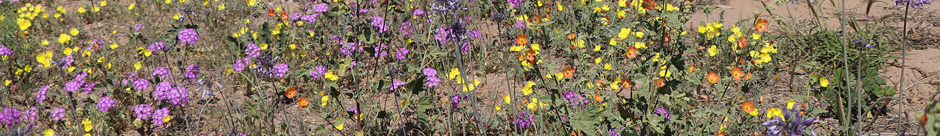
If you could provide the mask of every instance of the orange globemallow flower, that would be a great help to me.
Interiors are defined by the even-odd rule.
[[[655,83],[657,87],[662,87],[666,85],[665,80],[664,78],[658,78]]]
[[[633,46],[629,47],[626,51],[626,53],[625,53],[628,59],[632,59],[637,57],[638,53],[638,49]]]
[[[269,9],[268,12],[269,15],[274,16],[276,13],[274,9]]]
[[[306,107],[310,104],[309,103],[306,99],[306,97],[300,97],[298,101],[298,105],[302,107]]]
[[[754,27],[757,31],[762,33],[763,32],[769,29],[768,25],[767,27],[768,22],[767,20],[760,18],[758,18],[756,22]]]
[[[567,38],[570,40],[574,40],[577,36],[574,32],[572,32],[568,34]]]
[[[649,10],[653,10],[654,6],[655,8],[657,4],[654,0],[644,0],[642,7]]]
[[[752,77],[752,73],[751,72],[747,72],[747,73],[744,79],[747,80],[748,80]]]
[[[572,66],[568,66],[563,70],[564,76],[565,78],[569,78],[573,77],[573,73],[574,74],[576,70],[571,67]]]
[[[602,102],[603,101],[602,97],[598,94],[595,94],[595,101],[598,102]]]
[[[750,101],[745,101],[742,105],[742,110],[747,113],[751,113],[755,111],[755,110],[754,106],[753,108],[754,102]]]
[[[732,77],[735,79],[740,80],[745,75],[742,69],[743,68],[737,67],[736,67],[732,69],[731,74],[732,72]]]
[[[746,47],[747,45],[747,38],[743,37],[740,37],[737,42],[737,47],[738,49],[742,49]]]
[[[713,72],[709,72],[707,76],[706,75],[706,80],[710,83],[714,84],[718,82],[720,78],[719,75]]]
[[[690,65],[689,68],[689,73],[693,73],[695,71],[696,67],[694,65]]]
[[[288,14],[286,12],[282,12],[279,14],[281,19],[283,20],[287,20],[288,18]]]
[[[524,55],[526,60],[530,63],[534,64],[536,61],[535,55],[535,51],[531,49],[530,49],[526,51],[525,51]]]
[[[632,83],[628,80],[624,79],[622,83],[623,88],[630,88],[632,87]]]
[[[517,35],[516,43],[520,45],[524,45],[523,46],[527,44],[528,43],[527,36],[522,34],[518,34],[520,35]]]
[[[285,96],[288,98],[293,98],[296,94],[296,90],[292,87],[291,87],[287,89],[285,93]]]
[[[671,37],[670,39],[669,33],[665,33],[664,35],[664,39],[663,44],[669,44],[667,43],[671,42]]]

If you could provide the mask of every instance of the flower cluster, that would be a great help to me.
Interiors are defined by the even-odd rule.
[[[534,121],[533,116],[532,114],[525,112],[527,111],[523,111],[514,116],[513,121],[517,129],[518,128],[527,128],[533,125]]]
[[[767,135],[803,135],[805,130],[814,124],[816,124],[820,121],[815,117],[804,118],[802,114],[795,109],[792,104],[788,103],[788,110],[780,110],[775,108],[769,109],[767,113],[768,117],[773,119],[761,123],[761,125],[766,126],[768,130]],[[810,129],[810,134],[816,136],[816,133]]]
[[[178,40],[183,43],[187,43],[191,45],[194,45],[199,40],[199,36],[197,32],[193,29],[184,29],[179,31]]]
[[[572,104],[572,108],[579,109],[585,107],[589,101],[589,100],[577,93],[573,92],[565,92],[561,95],[568,101]]]
[[[110,108],[116,105],[114,100],[109,96],[104,96],[106,97],[102,97],[97,100],[97,104],[96,105],[99,110],[99,111],[104,112],[108,112]]]

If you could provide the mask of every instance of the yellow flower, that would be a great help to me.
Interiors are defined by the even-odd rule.
[[[708,50],[709,56],[714,56],[718,54],[719,52],[719,50],[718,50],[716,45],[712,45]]]
[[[511,96],[508,94],[507,94],[503,96],[503,99],[505,103],[510,104],[511,102]]]
[[[617,10],[617,16],[618,18],[622,18],[625,17],[626,13],[624,10]]]
[[[335,126],[336,129],[341,131],[342,130],[344,129],[344,123],[342,123],[340,124]]]
[[[83,7],[79,7],[77,10],[78,13],[85,13],[86,11],[85,6],[81,6]]]
[[[134,64],[133,65],[133,66],[135,70],[135,71],[139,70],[142,66],[141,62],[139,61]]]
[[[532,98],[532,102],[529,102],[527,105],[528,108],[533,110],[537,110],[538,107],[535,106],[537,106],[536,103],[538,103],[538,102],[537,98]]]
[[[57,41],[61,44],[64,44],[70,41],[71,40],[71,36],[70,36],[66,34],[60,34],[60,35]]]
[[[180,13],[175,13],[177,14],[174,14],[172,18],[175,20],[180,20]]]
[[[596,45],[594,48],[594,51],[600,51],[601,50],[601,46],[600,45]]]
[[[170,121],[172,118],[172,116],[167,116],[163,117],[163,122],[165,122],[165,123]]]
[[[645,42],[634,42],[635,47],[638,49],[644,49],[649,48],[647,47]]]
[[[120,46],[118,44],[114,43],[113,43],[108,46],[112,49],[118,48]]]
[[[263,43],[259,45],[260,49],[263,50],[269,49],[267,48],[269,47],[267,43]]]
[[[613,38],[611,38],[609,44],[610,45],[616,45],[619,43]]]
[[[627,38],[629,35],[631,31],[631,29],[627,28],[621,28],[619,34],[618,32],[618,36],[621,40]]]
[[[680,10],[679,9],[679,8],[674,6],[670,4],[667,4],[667,9],[665,10],[670,11]]]
[[[621,7],[626,7],[627,5],[626,0],[619,0],[618,2],[618,6]]]
[[[612,69],[610,64],[609,63],[605,63],[604,68],[604,69],[609,70],[611,70]]]
[[[248,0],[247,6],[249,6],[250,7],[255,5],[256,1],[257,0]]]
[[[83,124],[84,128],[83,126],[83,130],[87,132],[91,130],[92,130],[93,126],[91,124],[90,120],[87,118],[86,118],[80,123]]]
[[[220,3],[217,7],[217,11],[218,9],[220,11],[225,9],[225,6],[223,2],[221,5]]]
[[[92,9],[93,12],[99,12],[100,10],[101,9],[97,6],[93,6]]]
[[[494,109],[498,111],[502,110],[500,109],[502,108],[498,105],[496,105]]]
[[[98,4],[103,7],[103,6],[107,6],[107,1],[103,0]]]
[[[336,75],[334,75],[332,70],[327,70],[329,71],[325,74],[324,75],[325,78],[330,80],[331,81],[336,81],[339,77]]]
[[[20,30],[25,30],[31,26],[31,21],[28,19],[22,18],[18,18],[17,21],[17,25],[18,25]]]
[[[759,40],[761,37],[761,35],[756,33],[752,34],[752,39],[755,40]]]
[[[47,130],[43,131],[44,136],[55,136],[55,131],[52,129],[45,129]]]
[[[531,44],[531,49],[537,52],[539,52],[540,50],[540,45],[538,44]],[[535,53],[537,54],[539,53]]]
[[[653,59],[653,61],[659,61],[660,55],[660,53],[656,53]]]
[[[635,32],[634,35],[638,38],[643,38],[644,37],[644,33],[642,32]]]
[[[321,97],[321,102],[322,100],[321,106],[326,106],[328,104],[329,96],[330,95],[326,95]]]
[[[563,4],[556,4],[557,6],[558,11],[563,11],[564,9],[565,8],[561,5]]]
[[[829,80],[824,77],[820,77],[819,80],[820,85],[823,87],[828,87],[829,83]]]
[[[50,51],[46,51],[45,53],[41,53],[38,55],[37,55],[36,59],[39,63],[43,64],[44,68],[45,67],[53,66],[51,64],[51,61],[53,57],[53,53]]]
[[[533,87],[535,84],[534,82],[530,81],[522,88],[522,90],[524,95],[526,96],[532,93],[533,91]]]
[[[165,0],[165,4],[168,4],[172,3],[172,0]]]
[[[459,69],[457,68],[452,68],[450,72],[450,74],[449,72],[447,76],[449,80],[450,78],[451,80],[455,78],[459,75],[460,75]]]
[[[787,108],[788,110],[792,110],[794,105],[795,105],[795,101],[793,99],[789,99],[786,104],[787,104]]]
[[[12,83],[12,81],[10,80],[5,80],[4,82],[4,86],[10,86],[8,85]]]
[[[768,110],[766,114],[768,118],[773,118],[775,116],[779,117],[784,121],[786,121],[785,117],[783,115],[780,109],[772,108]]]
[[[595,60],[595,64],[600,64],[600,61],[601,63],[603,59],[601,58],[596,58]]]
[[[136,1],[135,3],[131,3],[127,8],[129,10],[133,10],[136,4]]]
[[[294,44],[290,44],[289,47],[290,50],[294,50],[296,47],[296,45]]]
[[[583,50],[585,41],[583,40],[579,40],[574,43],[578,48],[582,48]]]

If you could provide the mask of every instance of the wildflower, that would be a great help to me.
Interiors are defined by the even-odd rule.
[[[466,97],[467,96],[458,94],[456,95],[455,95],[450,98],[452,106],[453,109],[457,109],[460,101],[462,99],[466,99]]]
[[[137,119],[144,120],[149,119],[149,118],[153,112],[153,108],[148,104],[141,104],[134,106],[133,109]]]
[[[665,118],[669,120],[671,120],[671,113],[668,113],[670,112],[666,109],[660,108],[656,108],[656,113],[661,115]]]
[[[733,69],[732,67],[731,73],[733,78],[739,80],[744,76],[744,71],[743,73],[742,68],[738,67],[734,67]]]
[[[152,43],[149,47],[149,50],[153,51],[157,51],[164,50],[162,49],[166,46],[164,42],[154,42],[156,43]]]
[[[328,8],[329,10],[329,5],[325,3],[321,3],[319,4],[314,8],[314,12],[323,13],[323,12],[327,12]]]
[[[55,131],[52,129],[47,129],[43,131],[43,135],[46,136],[55,136]]]
[[[829,83],[829,80],[824,77],[820,77],[819,80],[819,84],[823,87],[828,87]]]
[[[173,89],[169,82],[165,81],[164,81],[162,82],[161,82],[156,85],[152,95],[153,96],[155,100],[164,100],[168,99],[168,96],[170,92]]]
[[[533,91],[533,87],[535,84],[534,82],[530,81],[522,88],[522,90],[524,95],[526,95],[526,96],[532,93]]]
[[[194,45],[199,39],[198,33],[193,29],[182,29],[184,30],[180,30],[178,35],[177,38],[180,42],[187,43],[191,44],[189,45]]]
[[[184,77],[189,78],[191,82],[195,80],[196,76],[198,75],[200,70],[198,65],[194,64],[190,64],[192,65],[187,66],[184,73],[183,74]]]
[[[712,45],[708,50],[709,56],[714,56],[718,54],[719,52],[719,50],[718,50],[716,45]]]
[[[272,69],[276,77],[282,77],[286,74],[289,69],[288,65],[283,63],[282,63],[273,67],[273,69]]]
[[[396,54],[396,58],[399,60],[404,60],[405,58],[405,54],[406,56],[409,52],[409,50],[405,47],[401,47],[403,48],[400,48]]]
[[[394,90],[406,84],[406,82],[395,80],[394,82],[393,80],[392,86],[391,84],[390,90]]]
[[[321,102],[322,100],[321,106],[326,106],[328,104],[329,96],[330,95],[325,95],[327,96],[322,96],[321,98]]]
[[[0,56],[8,55],[12,55],[13,52],[7,47],[2,44],[0,44]]]
[[[573,108],[577,109],[585,107],[589,100],[582,96],[574,92],[564,92],[563,95],[564,98],[572,104]]]
[[[165,108],[155,110],[152,115],[152,124],[156,126],[161,126],[165,123],[164,118],[169,116],[169,112],[168,108],[164,107]]]
[[[65,44],[71,40],[71,36],[70,36],[66,34],[60,34],[60,35],[57,41],[61,44]]]
[[[159,67],[155,68],[151,75],[152,76],[157,76],[161,78],[166,78],[168,75],[168,70],[164,67]]]
[[[67,91],[68,92],[73,92],[79,88],[84,82],[85,81],[72,80],[74,81],[71,81],[67,82],[63,88],[63,90]]]
[[[233,66],[233,70],[237,72],[242,72],[246,66],[249,62],[249,58],[246,58],[242,59],[236,60],[236,62]]]
[[[302,107],[306,107],[310,104],[309,103],[306,99],[306,97],[300,97],[298,101],[298,105]]]
[[[710,83],[714,84],[718,82],[720,78],[718,74],[716,74],[713,72],[709,72],[706,77],[706,80]]]
[[[327,80],[333,81],[337,80],[339,77],[336,75],[334,75],[332,70],[328,70],[326,73],[325,75],[324,73],[324,78],[329,79]]]
[[[170,102],[171,103],[176,106],[180,106],[183,104],[184,104],[188,103],[189,99],[189,91],[184,87],[178,86],[174,89],[176,90],[170,90],[169,95],[168,93],[167,98]]]
[[[110,96],[106,96],[98,99],[96,105],[98,107],[99,111],[104,112],[108,112],[108,110],[114,105],[114,101]]]
[[[310,70],[309,73],[309,74],[313,79],[317,80],[321,78],[326,72],[326,68],[323,66],[316,66],[315,68]]]
[[[23,111],[23,115],[24,114],[22,118],[25,120],[23,121],[35,121],[35,120],[37,117],[38,113],[38,109],[35,107],[31,107],[30,109],[26,110]]]
[[[20,111],[14,108],[4,108],[2,112],[1,114],[0,112],[0,123],[9,127],[11,127],[15,125],[20,121],[21,115]]]
[[[135,81],[134,80],[133,84],[135,88],[135,90],[140,91],[144,90],[150,87],[150,82],[145,79],[139,79]]]
[[[618,38],[619,36],[620,40],[622,40],[628,37],[631,31],[631,29],[627,28],[621,28],[619,33],[618,34]]]
[[[867,41],[867,40],[863,38],[859,38],[858,40],[854,40],[854,44],[855,43],[859,46],[867,48],[873,48],[874,46],[874,45],[869,43],[869,41]],[[0,44],[1,47],[3,45],[1,44]],[[1,56],[3,54],[1,53],[0,53]],[[2,50],[1,48],[0,50]]]
[[[759,114],[757,109],[753,107],[754,103],[751,101],[745,101],[742,105],[742,110],[746,113],[751,114],[749,115],[756,116],[758,114]]]
[[[893,6],[895,9],[898,5],[906,3],[910,5],[912,7],[918,7],[922,9],[923,8],[923,4],[930,4],[932,3],[928,0],[895,0],[895,4]]]
[[[36,101],[37,103],[41,104],[46,98],[46,91],[51,87],[47,85],[42,87],[35,93]]]
[[[526,128],[532,126],[534,122],[533,115],[526,112],[527,111],[522,111],[513,118],[514,121],[513,121],[516,126],[516,128]]]
[[[760,124],[768,127],[767,135],[800,135],[804,134],[804,131],[812,125],[817,123],[820,121],[815,117],[803,118],[801,114],[797,114],[795,109],[785,110],[781,112],[779,109],[773,108],[768,111],[769,118],[772,110],[775,112],[772,117],[773,119]],[[811,128],[809,133],[815,136],[815,134]]]
[[[50,116],[53,120],[58,121],[63,118],[64,118],[66,114],[65,113],[65,109],[60,107],[55,109],[50,112]]]
[[[87,83],[89,84],[85,84],[85,94],[89,94],[92,89],[93,91],[93,88],[96,83]]]
[[[245,54],[251,58],[254,58],[260,55],[260,51],[261,49],[255,44],[248,44],[248,46],[245,50]]]

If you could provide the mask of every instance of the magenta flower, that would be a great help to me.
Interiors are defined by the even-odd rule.
[[[390,90],[394,90],[406,84],[406,82],[395,80],[394,82],[393,80],[392,86],[391,84]]]
[[[438,40],[439,43],[443,45],[447,43],[447,38],[449,34],[445,27],[441,27],[437,29],[438,33],[434,36],[436,40]]]
[[[0,56],[8,55],[12,55],[13,52],[7,47],[2,44],[0,44]]]
[[[300,17],[304,14],[300,12],[296,12],[290,15],[290,20],[296,20],[300,18]]]
[[[242,72],[249,62],[250,59],[249,58],[246,58],[242,59],[236,60],[236,62],[233,66],[234,71],[237,72]]]
[[[168,92],[167,98],[170,102],[176,106],[180,106],[180,105],[188,103],[189,99],[189,91],[184,87],[177,86],[174,90],[170,90],[170,92]]]
[[[272,69],[275,75],[275,76],[279,77],[283,77],[287,72],[289,69],[288,65],[283,63],[282,63],[273,67],[273,69]]]
[[[425,14],[425,13],[422,9],[418,8],[416,8],[413,12],[413,16],[420,16]]]
[[[79,88],[85,82],[83,81],[78,81],[75,80],[67,82],[63,88],[63,90],[67,91],[68,92],[73,92]]]
[[[31,121],[35,121],[38,115],[38,109],[36,107],[32,107],[29,109],[24,111],[23,114],[25,114],[23,118],[23,119]]]
[[[426,81],[424,85],[428,86],[429,87],[433,87],[438,86],[438,85],[440,81],[440,79],[436,77],[430,76],[426,79]]]
[[[403,48],[400,48],[396,54],[396,58],[399,60],[403,60],[406,59],[405,56],[406,55],[410,52],[409,51],[406,47],[401,47]]]
[[[300,20],[307,21],[305,22],[311,23],[315,23],[317,20],[317,18],[319,14],[312,14],[310,15],[305,15],[300,18]]]
[[[534,122],[533,115],[526,112],[527,111],[523,111],[516,115],[516,116],[513,121],[516,126],[516,128],[526,128],[532,126]]]
[[[4,108],[2,113],[0,113],[0,123],[1,123],[9,127],[10,127],[17,124],[19,121],[21,117],[21,115],[20,111],[14,108]]]
[[[152,115],[152,124],[156,126],[161,126],[164,124],[163,119],[165,117],[169,116],[169,111],[165,106],[164,108],[155,110]]]
[[[133,84],[135,88],[137,91],[141,91],[146,89],[149,88],[150,84],[146,79],[139,79],[135,81],[134,80]]]
[[[36,97],[36,102],[40,104],[46,99],[46,91],[51,87],[47,85],[42,87],[35,93]]]
[[[154,42],[156,43],[152,43],[149,47],[149,50],[154,51],[162,51],[165,46],[165,43],[163,42]]]
[[[135,31],[139,31],[140,29],[144,29],[145,28],[143,24],[138,24],[140,23],[136,24],[133,26],[133,28]]]
[[[60,68],[64,69],[68,69],[73,62],[74,62],[74,58],[72,58],[72,55],[68,55],[64,57],[60,60],[62,60],[62,65],[64,65]]]
[[[155,68],[151,75],[153,76],[157,76],[161,78],[166,78],[168,75],[168,70],[164,67],[159,67]]]
[[[318,66],[314,68],[316,69],[311,69],[309,73],[310,77],[311,75],[313,79],[317,80],[321,78],[327,71],[325,67],[321,65],[322,66]]]
[[[140,104],[133,107],[137,119],[144,120],[149,119],[149,118],[153,111],[153,108],[148,104]]]
[[[96,106],[98,107],[99,111],[104,112],[108,112],[109,109],[115,105],[115,101],[109,96],[105,96],[98,99],[97,102]]]
[[[161,82],[156,85],[152,95],[153,96],[155,100],[164,100],[168,99],[168,96],[171,90],[173,89],[169,82],[165,81],[164,81],[162,82]]]
[[[188,65],[184,73],[183,74],[184,77],[189,78],[192,83],[193,80],[194,82],[196,77],[199,73],[199,66],[195,64]]]
[[[329,10],[329,5],[325,3],[321,3],[319,4],[314,8],[314,12],[320,12],[318,13],[327,12],[328,8]]]
[[[93,87],[94,87],[96,83],[87,83],[89,84],[85,84],[84,88],[85,87],[84,91],[85,89],[85,94],[89,94],[92,89],[93,91]]]
[[[66,114],[65,113],[65,109],[60,107],[55,109],[50,112],[50,117],[54,118],[53,119],[53,120],[58,121],[63,118],[64,118]]]
[[[189,43],[190,45],[194,45],[199,39],[198,33],[193,29],[184,29],[180,31],[178,36],[177,37],[179,41],[185,43]]]
[[[248,46],[245,50],[246,56],[247,54],[250,58],[254,58],[260,55],[260,47],[254,44],[248,44]]]

